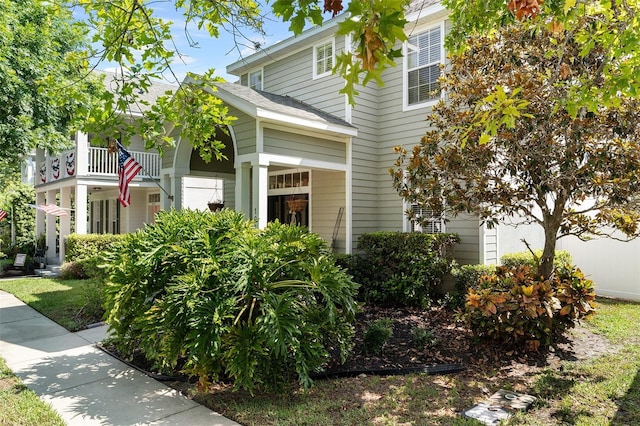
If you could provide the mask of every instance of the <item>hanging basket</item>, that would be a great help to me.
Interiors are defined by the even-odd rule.
[[[224,203],[214,202],[209,202],[208,205],[210,211],[214,212],[220,210],[224,208]]]
[[[293,198],[287,201],[290,211],[295,212],[300,212],[304,210],[306,208],[308,201],[304,199],[299,199]]]

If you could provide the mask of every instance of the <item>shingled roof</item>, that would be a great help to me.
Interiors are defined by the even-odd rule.
[[[405,12],[405,16],[419,11],[433,5],[437,4],[441,2],[441,0],[413,0],[408,7]]]
[[[298,118],[334,125],[349,127],[355,129],[351,124],[335,116],[289,96],[278,95],[263,91],[259,91],[236,83],[215,83],[217,88],[251,104],[258,108],[287,115]]]

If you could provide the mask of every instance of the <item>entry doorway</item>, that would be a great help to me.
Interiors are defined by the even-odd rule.
[[[268,221],[271,222],[277,220],[281,223],[286,224],[296,224],[307,227],[309,226],[309,207],[308,202],[309,198],[309,194],[296,194],[294,195],[274,195],[268,196]],[[299,200],[305,200],[306,204],[302,210],[295,212],[291,210],[288,202],[294,199]]]

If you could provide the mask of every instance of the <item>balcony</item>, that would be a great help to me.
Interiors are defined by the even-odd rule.
[[[115,153],[109,153],[107,148],[90,147],[89,152],[88,175],[113,176],[117,175],[118,169],[118,155]],[[143,170],[142,174],[147,175],[155,179],[160,177],[160,173],[161,163],[159,154],[146,152],[132,151],[128,151],[135,160],[142,166]]]
[[[83,158],[77,156],[77,149],[68,150],[54,156],[47,155],[44,160],[38,164],[38,175],[35,180],[37,185],[54,182],[65,178],[95,176],[117,177],[118,169],[118,155],[114,153],[109,153],[107,148],[89,147],[86,157],[86,163],[82,164]],[[157,180],[160,176],[161,162],[159,154],[141,151],[128,151],[144,169],[138,176],[149,176]]]

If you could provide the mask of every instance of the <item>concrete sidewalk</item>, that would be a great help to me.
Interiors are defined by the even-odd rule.
[[[9,368],[32,390],[57,411],[68,425],[201,425],[230,426],[238,424],[188,399],[178,392],[130,367],[95,347],[94,343],[105,338],[106,326],[94,328],[76,333],[72,333],[45,317],[10,294],[0,291],[0,356],[5,359]]]

